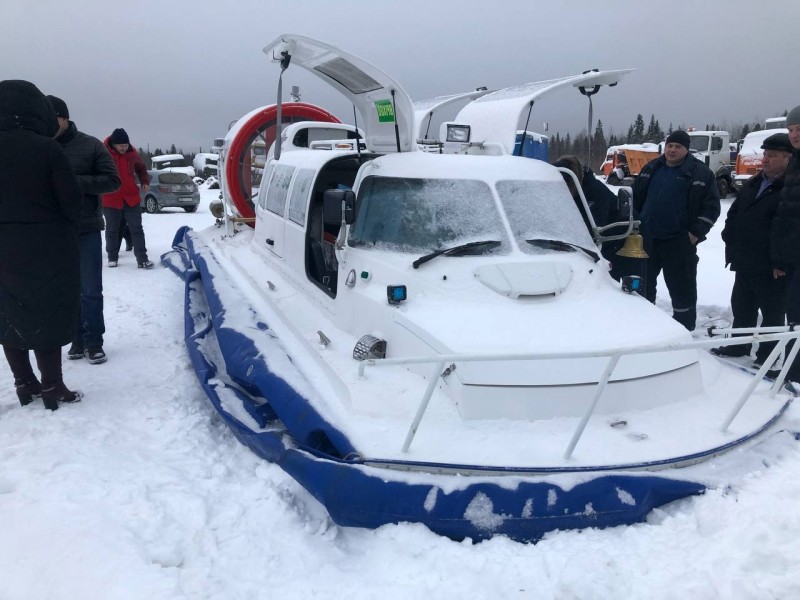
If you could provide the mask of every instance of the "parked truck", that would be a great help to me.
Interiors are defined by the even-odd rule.
[[[749,133],[743,140],[738,154],[735,168],[734,189],[738,192],[746,180],[758,173],[762,166],[763,150],[761,146],[766,138],[777,133],[788,133],[788,129],[782,128],[776,129],[766,129]]]
[[[689,130],[690,142],[690,152],[698,159],[704,162],[715,175],[720,197],[724,198],[734,189],[733,182],[733,172],[731,167],[730,136],[727,131],[695,131]]]

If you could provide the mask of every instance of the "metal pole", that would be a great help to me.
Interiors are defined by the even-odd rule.
[[[740,398],[721,426],[720,430],[725,433],[732,422],[751,395],[757,385],[763,378],[770,366],[772,365],[789,340],[783,340],[777,344],[756,374],[745,389]]]
[[[428,403],[437,384],[439,376],[443,369],[445,362],[441,361],[436,363],[424,396],[419,405],[414,419],[408,432],[402,448],[402,452],[407,453],[410,446],[414,438],[422,418],[427,408]]]
[[[589,102],[589,110],[587,132],[587,156],[586,167],[591,169],[591,154],[592,134],[591,127],[593,120],[593,106],[592,99],[591,95],[588,96]]]
[[[595,389],[595,392],[591,403],[584,414],[574,433],[564,454],[564,459],[570,459],[573,451],[584,430],[587,423],[594,411],[601,395],[605,388],[621,356],[618,352],[612,355],[604,372]]]

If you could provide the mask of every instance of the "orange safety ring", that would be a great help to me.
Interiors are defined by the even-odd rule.
[[[231,143],[225,162],[225,177],[231,202],[241,217],[248,218],[255,218],[255,209],[252,200],[252,194],[245,182],[244,165],[249,162],[249,149],[256,137],[263,134],[268,149],[274,140],[277,121],[277,105],[270,105],[253,115],[242,125]],[[327,111],[315,105],[298,102],[282,104],[282,123],[289,123],[303,121],[312,121],[332,123],[342,123],[339,119]]]

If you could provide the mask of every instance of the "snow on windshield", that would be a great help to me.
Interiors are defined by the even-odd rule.
[[[520,180],[497,181],[496,188],[518,245],[524,252],[541,254],[542,250],[524,242],[529,239],[554,239],[578,245],[587,248],[592,248],[594,243],[584,223],[576,205],[563,182]]]
[[[489,186],[484,181],[455,179],[423,179],[380,177],[367,177],[360,187],[357,216],[349,238],[350,245],[374,244],[388,250],[407,252],[426,252],[474,241],[493,240],[501,241],[501,245],[494,252],[509,252],[509,241]]]

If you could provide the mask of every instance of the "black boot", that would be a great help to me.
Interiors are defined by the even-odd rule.
[[[50,410],[57,410],[59,402],[78,402],[82,397],[82,393],[69,390],[63,383],[61,367],[61,348],[34,350],[39,368],[42,375],[42,399],[46,408]]]
[[[46,409],[53,410],[57,410],[59,403],[71,403],[80,402],[83,396],[82,392],[78,391],[72,391],[67,388],[63,382],[59,382],[51,386],[42,389],[42,399]]]
[[[25,381],[15,380],[16,393],[18,397],[21,406],[25,406],[29,404],[34,400],[42,397],[42,386],[34,376],[31,380]]]

